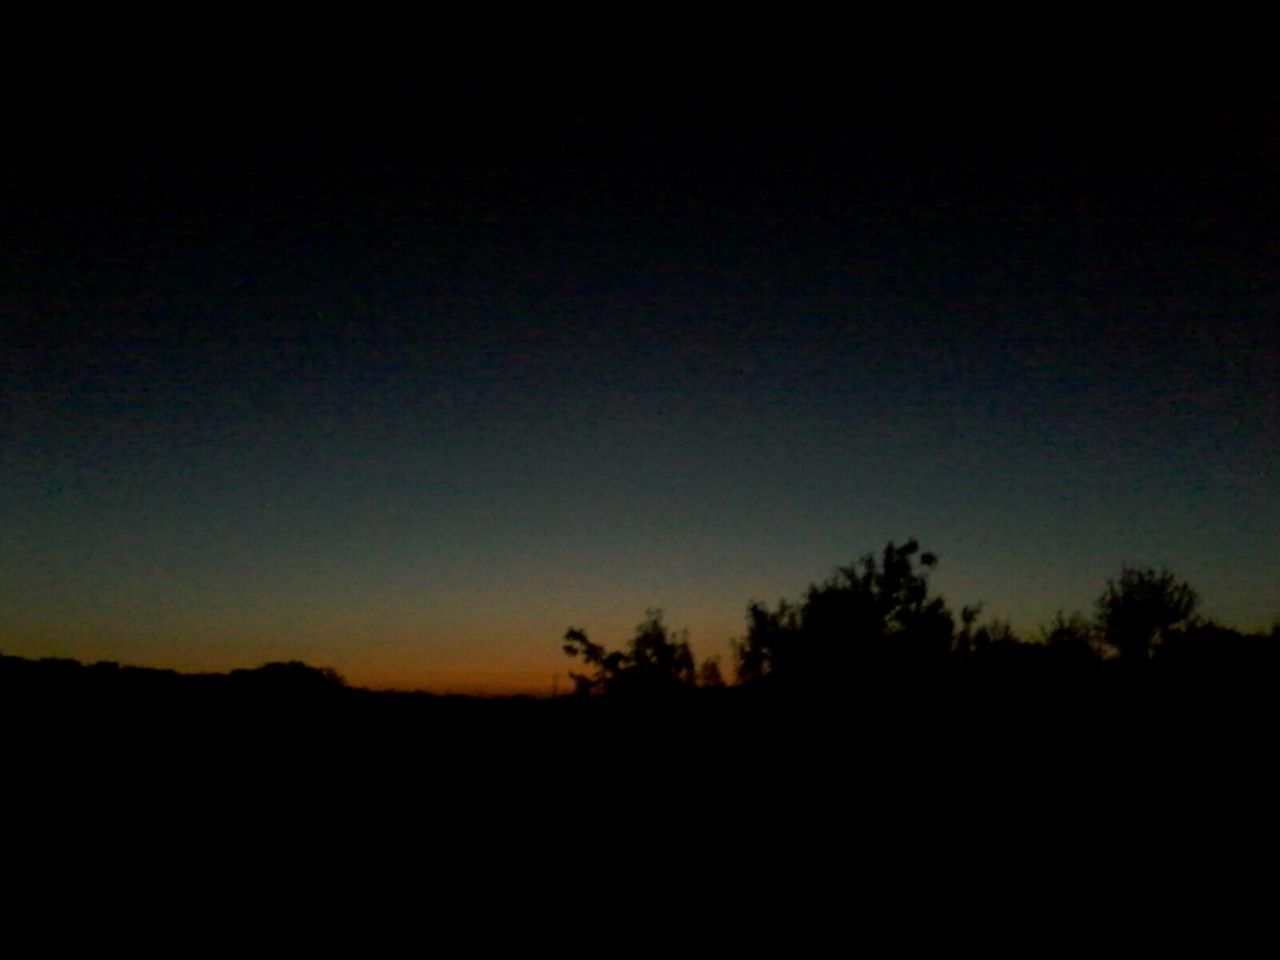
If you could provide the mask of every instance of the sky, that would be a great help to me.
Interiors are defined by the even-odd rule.
[[[1205,614],[1247,630],[1280,618],[1280,356],[1276,97],[1259,84],[1082,86],[1055,76],[1040,84],[841,89],[795,99],[787,88],[695,95],[478,88],[463,96],[431,84],[115,85],[36,91],[5,108],[0,197],[0,652],[214,671],[290,658],[335,668],[358,685],[472,692],[568,690],[560,639],[570,625],[618,647],[652,606],[689,633],[696,655],[728,655],[750,600],[789,599],[862,554],[914,536],[941,560],[932,582],[954,607],[977,601],[1030,637],[1058,611],[1085,610],[1126,563],[1168,567],[1199,590]]]

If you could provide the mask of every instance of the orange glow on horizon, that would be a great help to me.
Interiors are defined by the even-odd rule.
[[[514,666],[496,665],[489,667],[479,665],[437,668],[388,664],[349,671],[340,670],[349,685],[368,689],[482,696],[499,696],[522,695],[544,696],[569,692],[572,688],[567,666],[549,664],[544,668],[530,665]]]

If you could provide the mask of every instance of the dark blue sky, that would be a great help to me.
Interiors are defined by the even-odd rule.
[[[1166,564],[1200,588],[1208,613],[1248,629],[1280,616],[1275,98],[1247,88],[1088,90],[1058,85],[812,97],[521,96],[313,86],[60,94],[12,108],[3,178],[0,649],[201,669],[296,657],[336,667],[358,682],[462,689],[549,688],[570,623],[619,644],[650,605],[664,607],[701,653],[723,652],[750,600],[790,596],[859,554],[913,535],[942,557],[936,583],[954,604],[978,601],[1031,634],[1058,609],[1086,608],[1123,563]]]

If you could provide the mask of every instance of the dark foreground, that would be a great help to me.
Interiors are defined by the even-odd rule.
[[[301,665],[207,677],[4,658],[0,681],[5,740],[3,775],[9,870],[41,904],[58,904],[87,879],[89,900],[111,894],[150,912],[162,904],[199,925],[257,909],[284,921],[305,906],[309,931],[358,913],[363,938],[389,923],[468,931],[488,942],[563,923],[576,934],[670,945],[673,929],[706,913],[703,936],[793,952],[817,929],[939,945],[963,935],[1021,950],[1030,941],[1088,948],[1100,917],[1147,922],[1148,910],[1186,903],[1187,942],[1221,946],[1264,910],[1269,884],[1256,870],[1276,849],[1274,738],[1277,704],[1268,675],[1159,676],[1097,669],[1071,674],[884,674],[825,690],[704,689],[664,701],[473,699],[368,692]],[[1210,902],[1225,897],[1240,916],[1224,927]]]
[[[1011,804],[1031,807],[1077,784],[1139,784],[1193,776],[1222,785],[1270,772],[1279,705],[1271,675],[1254,670],[1136,671],[1117,664],[1053,670],[1025,668],[882,671],[818,687],[760,690],[729,687],[683,691],[667,698],[477,698],[371,691],[348,687],[333,673],[294,663],[211,675],[5,657],[0,658],[0,698],[10,762],[44,763],[68,773],[132,768],[133,775],[202,771],[220,783],[261,776],[266,782],[317,779],[339,794],[390,780],[423,786],[438,798],[505,781],[531,797],[561,787],[585,790],[630,789],[646,781],[686,791],[694,786],[798,794],[805,784],[847,779],[851,796],[885,796],[904,783],[947,795],[949,804],[998,784]]]

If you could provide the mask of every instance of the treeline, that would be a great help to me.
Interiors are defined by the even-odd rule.
[[[733,673],[737,686],[758,691],[821,692],[825,697],[880,683],[920,682],[945,677],[992,678],[1013,677],[1065,683],[1085,676],[1135,678],[1177,677],[1198,679],[1273,676],[1280,665],[1280,621],[1268,633],[1246,634],[1201,616],[1198,592],[1169,571],[1128,566],[1105,586],[1091,615],[1060,613],[1034,637],[1017,636],[1007,621],[981,619],[981,605],[964,606],[957,612],[930,588],[929,578],[939,561],[913,539],[900,546],[889,542],[880,554],[869,554],[807,590],[800,600],[748,604],[746,635],[733,643]],[[612,651],[590,640],[585,630],[569,628],[562,650],[587,668],[572,674],[576,694],[628,698],[684,694],[693,689],[724,686],[721,665],[715,657],[696,664],[686,632],[668,630],[659,610],[650,610],[627,645]]]
[[[930,587],[938,558],[910,540],[837,569],[829,579],[810,585],[799,600],[748,604],[745,635],[733,642],[730,665],[715,657],[696,660],[687,631],[670,630],[660,610],[650,609],[630,640],[619,649],[609,649],[575,626],[565,633],[562,650],[581,665],[572,672],[575,700],[626,702],[687,698],[692,691],[709,692],[703,699],[723,702],[728,694],[819,693],[826,702],[847,700],[870,689],[964,678],[1072,683],[1084,677],[1216,679],[1267,683],[1280,669],[1280,621],[1265,633],[1246,634],[1202,616],[1197,591],[1168,570],[1128,567],[1107,583],[1090,614],[1061,612],[1035,636],[1019,636],[1006,621],[981,618],[981,604],[954,609]],[[100,662],[87,665],[67,658],[30,659],[0,654],[0,702],[12,705],[165,703],[177,707],[219,703],[258,709],[273,705],[377,703],[396,707],[462,703],[469,698],[371,691],[349,686],[337,672],[296,661],[267,663],[259,668],[197,674]]]

